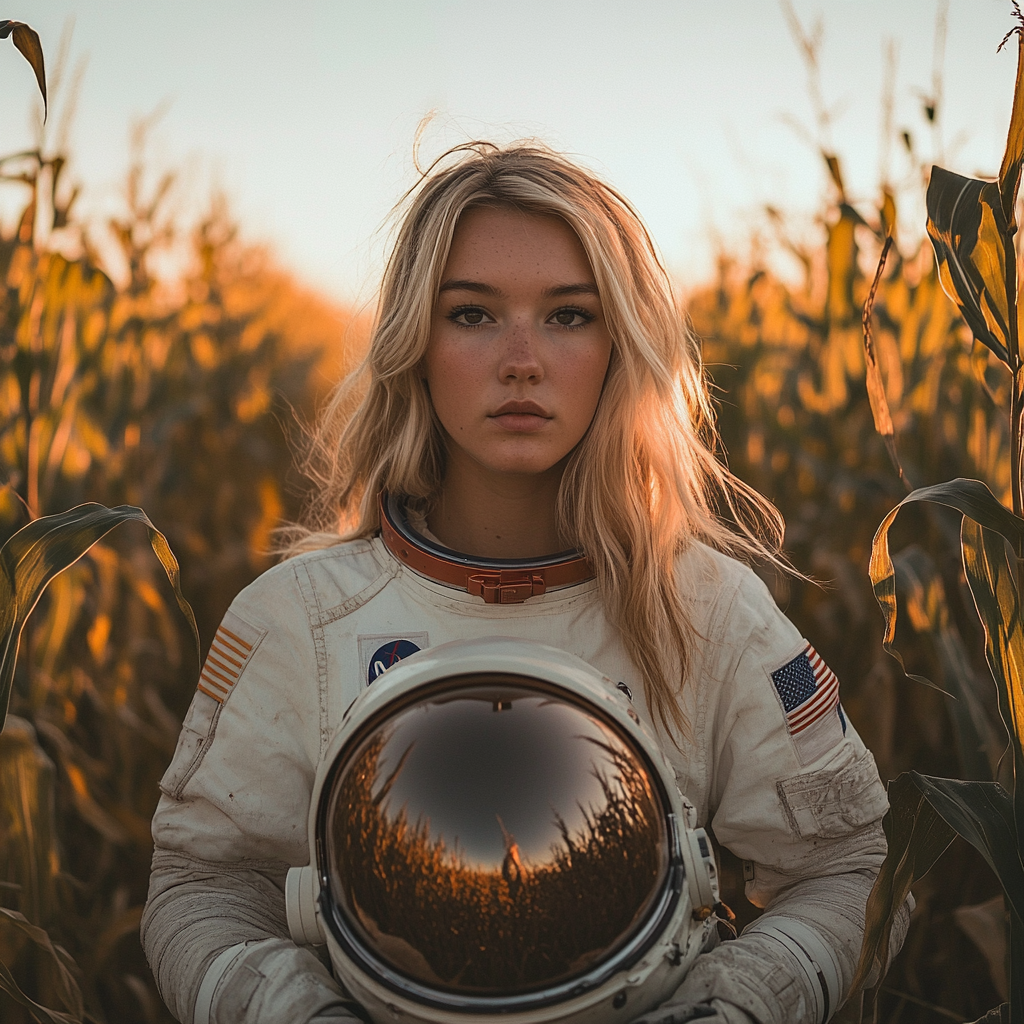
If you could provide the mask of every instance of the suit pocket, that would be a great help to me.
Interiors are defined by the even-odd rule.
[[[880,819],[888,808],[887,798],[871,752],[864,749],[859,756],[854,756],[840,764],[778,782],[777,790],[788,821],[795,834],[801,838],[815,837],[834,838],[844,836]]]
[[[159,785],[162,792],[176,800],[180,800],[185,786],[201,762],[214,737],[216,726],[223,704],[200,690],[195,696],[183,723],[173,758]]]

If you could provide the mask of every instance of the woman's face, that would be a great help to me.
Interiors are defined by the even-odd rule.
[[[458,221],[435,306],[424,368],[433,406],[448,436],[449,467],[484,475],[537,475],[558,468],[586,432],[597,407],[611,354],[611,342],[590,263],[576,233],[560,218],[499,208],[481,208],[468,211]]]

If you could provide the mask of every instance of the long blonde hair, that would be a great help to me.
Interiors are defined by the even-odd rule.
[[[307,467],[318,488],[305,525],[290,532],[287,555],[373,534],[380,530],[377,496],[384,489],[425,514],[438,494],[446,471],[445,438],[419,370],[429,340],[431,317],[456,225],[466,209],[494,205],[561,217],[576,232],[591,262],[613,346],[601,400],[590,428],[571,455],[562,478],[557,507],[559,531],[587,555],[595,571],[607,616],[618,628],[627,653],[641,671],[648,704],[662,728],[686,728],[678,699],[694,637],[675,576],[675,559],[694,539],[734,555],[777,560],[784,525],[775,507],[731,474],[716,456],[717,434],[699,346],[675,302],[667,274],[637,213],[618,192],[575,163],[541,145],[526,142],[500,147],[483,141],[454,147],[432,164],[404,200],[405,212],[384,276],[369,351],[360,367],[337,387],[312,438]]]

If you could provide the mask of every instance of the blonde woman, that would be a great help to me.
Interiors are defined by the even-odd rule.
[[[839,705],[838,682],[740,559],[777,559],[783,524],[774,508],[730,474],[716,457],[713,416],[699,354],[648,235],[628,201],[577,164],[540,146],[473,144],[446,153],[412,190],[384,278],[370,349],[362,368],[339,387],[317,433],[313,463],[321,490],[306,528],[293,532],[290,556],[240,594],[224,619],[167,775],[153,828],[156,849],[142,938],[164,998],[180,1021],[323,1022],[360,1016],[317,957],[288,940],[281,883],[287,867],[309,863],[306,822],[316,766],[345,710],[374,676],[408,653],[455,639],[501,634],[551,644],[579,656],[621,686],[660,738],[682,791],[720,841],[745,862],[746,896],[766,911],[743,935],[701,956],[674,997],[644,1022],[716,1018],[728,1024],[820,1024],[842,1005],[860,948],[865,900],[886,848],[880,822],[887,803],[873,761]]]

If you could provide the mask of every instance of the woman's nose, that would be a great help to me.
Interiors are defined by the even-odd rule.
[[[539,357],[539,340],[532,325],[521,321],[510,325],[503,340],[504,344],[499,367],[499,376],[501,380],[508,382],[519,380],[537,382],[544,376],[543,367]]]

